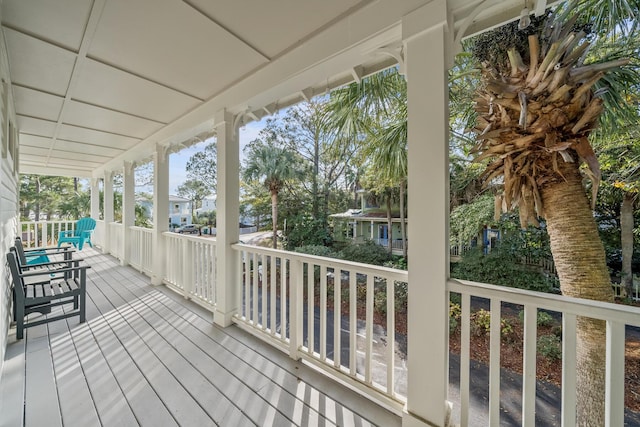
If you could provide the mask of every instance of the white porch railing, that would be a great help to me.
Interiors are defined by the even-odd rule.
[[[75,227],[76,220],[62,220],[60,221],[39,221],[19,222],[19,228],[20,232],[18,234],[21,238],[23,242],[28,247],[35,247],[48,246],[57,244],[58,234],[60,231],[73,230]]]
[[[523,377],[522,406],[522,426],[535,426],[536,376],[537,310],[542,309],[562,313],[562,425],[575,425],[576,387],[576,320],[578,316],[606,321],[607,336],[606,351],[606,417],[608,426],[620,426],[624,425],[625,341],[625,329],[627,325],[640,327],[640,309],[632,307],[553,295],[464,281],[450,280],[447,284],[448,292],[462,295],[461,299],[460,410],[459,416],[462,427],[469,425],[470,415],[470,351],[471,297],[489,300],[490,309],[489,425],[498,425],[500,414],[500,368],[501,312],[502,303],[510,303],[522,306],[524,310]]]
[[[393,251],[394,250],[403,250],[403,241],[401,240],[396,239],[391,242]],[[381,246],[388,247],[388,244],[389,240],[385,238],[374,238],[373,242]]]
[[[122,260],[124,256],[123,247],[123,238],[124,226],[120,223],[112,222],[108,224],[109,240],[109,252],[115,257]]]
[[[132,226],[134,227],[129,227],[131,249],[130,250],[130,258],[128,261],[131,266],[150,276],[152,272],[153,262],[153,230],[147,228]]]
[[[406,307],[398,303],[396,296],[406,297],[408,272],[350,262],[235,243],[232,248],[238,252],[238,312],[234,320],[241,327],[259,336],[269,343],[338,377],[399,411],[405,399],[407,375],[401,341],[404,337],[396,334],[397,323],[405,321]],[[449,280],[446,286],[447,293],[460,295],[461,305],[460,330],[460,401],[453,418],[463,426],[469,425],[476,409],[470,404],[471,336],[471,302],[482,301],[490,307],[489,360],[489,393],[488,412],[490,426],[500,423],[500,378],[501,316],[504,303],[521,306],[524,311],[522,425],[535,426],[536,384],[537,311],[542,310],[560,313],[562,317],[562,425],[575,425],[576,383],[576,319],[580,316],[604,320],[607,326],[606,408],[608,425],[624,425],[624,406],[625,326],[640,327],[640,308],[584,300],[465,281]],[[165,253],[154,255],[164,257],[166,270],[164,281],[169,287],[213,312],[216,302],[216,239],[163,232]],[[147,274],[151,273],[154,252],[151,230],[131,226],[131,246],[129,263]],[[54,241],[58,230],[71,229],[75,221],[21,222],[19,226],[27,245]],[[100,230],[110,232],[112,254],[122,256],[123,224],[111,223],[106,231],[104,221],[98,221],[94,243],[100,242]]]
[[[102,248],[104,244],[105,232],[105,225],[104,220],[96,220],[96,227],[91,239],[94,246],[98,246],[98,247]]]
[[[374,390],[389,404],[399,409],[404,401],[406,378],[397,382],[396,374],[406,372],[399,368],[403,364],[396,352],[396,287],[406,286],[408,272],[386,268],[241,244],[237,244],[232,247],[240,252],[240,264],[238,274],[242,288],[239,293],[237,323],[286,351],[334,374],[369,394]]]
[[[179,293],[210,310],[213,311],[216,301],[216,239],[190,236],[165,231],[163,235],[165,242],[165,273],[164,282]]]

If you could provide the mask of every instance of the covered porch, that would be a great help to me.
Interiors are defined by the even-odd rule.
[[[500,354],[501,309],[505,303],[523,307],[525,326],[520,425],[537,424],[536,367],[536,314],[539,308],[563,313],[562,424],[575,425],[575,329],[577,315],[604,319],[608,324],[607,421],[611,427],[624,424],[624,361],[625,327],[640,326],[636,309],[450,280],[448,246],[448,95],[446,74],[463,38],[519,17],[522,1],[453,0],[285,2],[210,3],[194,0],[177,1],[71,0],[38,4],[17,0],[5,0],[0,7],[2,23],[2,182],[0,246],[3,257],[22,228],[19,216],[19,173],[77,176],[91,179],[91,216],[99,221],[94,240],[102,253],[88,251],[93,284],[88,324],[60,322],[28,331],[27,340],[12,342],[10,287],[6,281],[0,295],[0,359],[3,368],[1,422],[19,420],[24,402],[25,424],[39,425],[42,418],[59,424],[240,425],[374,425],[416,427],[448,425],[451,399],[456,401],[454,419],[464,425],[500,425],[503,407]],[[407,272],[239,244],[239,132],[244,124],[390,67],[398,67],[408,80],[409,217],[422,219],[409,228],[412,261]],[[217,239],[172,234],[160,220],[152,230],[134,227],[134,168],[143,161],[153,161],[153,218],[164,218],[168,210],[168,153],[215,135],[217,143]],[[490,306],[491,337],[487,398],[477,406],[473,401],[469,339],[471,302],[480,297]],[[449,300],[454,293],[462,304],[459,396],[453,398],[449,385]],[[123,174],[122,222],[114,222],[113,176]],[[403,288],[407,307],[402,318],[394,301]],[[47,412],[40,412],[40,398],[56,402]],[[542,14],[548,2],[536,0],[532,10]],[[100,220],[100,188],[104,191],[104,218]],[[396,331],[399,322],[405,322],[405,342]]]

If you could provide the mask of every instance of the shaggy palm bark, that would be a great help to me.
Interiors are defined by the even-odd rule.
[[[538,217],[545,217],[551,242],[551,247],[563,294],[600,301],[612,301],[613,297],[604,251],[582,182],[580,163],[586,163],[585,172],[592,181],[593,199],[596,194],[600,178],[599,165],[587,138],[602,112],[602,100],[593,93],[592,87],[609,68],[622,65],[626,62],[583,66],[581,59],[588,46],[582,33],[572,33],[557,27],[542,50],[536,36],[529,36],[528,65],[514,48],[508,51],[510,70],[504,72],[488,63],[482,65],[484,86],[477,101],[478,127],[477,160],[489,160],[483,177],[486,183],[501,178],[503,183],[503,206],[507,209],[518,207],[522,226],[538,225]],[[578,426],[604,426],[605,324],[581,318],[578,320],[577,397]]]
[[[633,214],[633,210],[635,199],[635,194],[630,192],[625,191],[624,194],[620,214],[621,238],[622,260],[622,281],[627,297],[633,297],[633,286],[632,263],[634,238],[633,233],[634,219]]]

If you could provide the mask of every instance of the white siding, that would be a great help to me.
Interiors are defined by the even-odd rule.
[[[0,76],[1,80],[0,85],[0,144],[1,148],[0,161],[0,254],[2,258],[0,264],[0,373],[3,365],[11,316],[11,296],[8,273],[5,268],[5,256],[14,239],[18,217],[18,176],[17,172],[18,156],[18,135],[13,104],[13,98],[9,88],[9,80],[8,63],[3,34],[0,31]]]

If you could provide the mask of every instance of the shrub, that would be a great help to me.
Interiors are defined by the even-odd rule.
[[[295,248],[295,252],[303,253],[311,255],[318,256],[337,258],[338,254],[331,248],[326,246],[320,245],[306,245],[299,247]]]
[[[554,360],[558,360],[562,358],[562,353],[561,340],[555,335],[543,335],[538,338],[537,343],[537,348],[539,353],[543,356],[548,359]]]
[[[350,244],[344,247],[340,253],[340,258],[350,261],[363,263],[382,266],[392,258],[385,248],[370,241],[366,241],[364,244]]]
[[[505,249],[500,251],[500,246],[487,255],[483,254],[482,249],[478,248],[470,251],[465,254],[460,261],[452,267],[452,277],[468,280],[542,292],[550,292],[552,288],[550,282],[541,272],[530,269],[520,264],[518,258]]]
[[[395,284],[394,307],[397,312],[406,313],[407,309],[407,291],[408,287],[406,282],[396,282]],[[374,304],[374,310],[383,315],[386,315],[387,311],[387,297],[386,284],[382,282],[381,286],[375,285]],[[366,299],[366,286],[361,287],[365,294],[361,297]]]
[[[544,311],[538,311],[537,314],[537,318],[536,322],[537,326],[542,327],[544,327],[552,325],[554,321],[553,317],[548,313]],[[524,322],[524,310],[519,311],[519,318],[521,322]]]
[[[311,215],[301,214],[289,218],[288,224],[288,231],[284,240],[284,245],[287,250],[294,250],[299,247],[310,246],[326,246],[332,244],[332,238],[325,221],[311,217]]]
[[[449,304],[449,332],[452,333],[457,329],[461,315],[461,305],[451,302]]]
[[[477,336],[482,336],[490,332],[491,315],[490,311],[480,309],[471,315],[471,332]],[[509,320],[505,318],[501,318],[500,322],[501,330],[501,337],[509,337],[514,331],[513,326]]]

